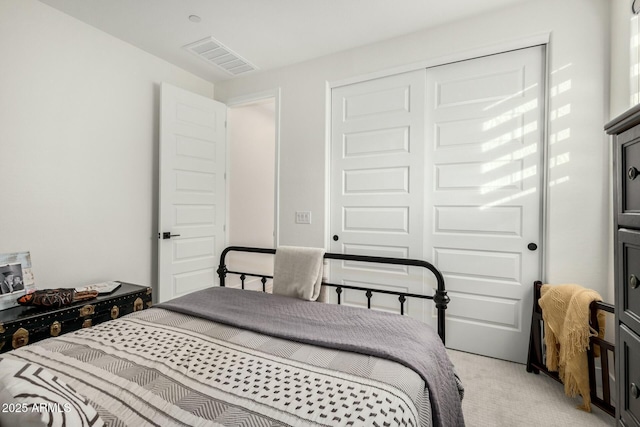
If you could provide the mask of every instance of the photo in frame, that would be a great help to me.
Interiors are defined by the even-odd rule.
[[[10,264],[8,265],[0,266],[0,294],[7,294],[12,293],[16,291],[24,290],[23,276],[21,264]]]
[[[31,261],[30,252],[19,252],[17,253],[0,254],[0,310],[2,310],[17,306],[17,299],[25,294],[30,293],[36,290]]]

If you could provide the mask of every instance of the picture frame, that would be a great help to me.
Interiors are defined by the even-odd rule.
[[[34,292],[36,289],[32,268],[30,252],[18,252],[14,253],[0,254],[0,310],[8,309],[18,305],[17,299],[25,294]]]

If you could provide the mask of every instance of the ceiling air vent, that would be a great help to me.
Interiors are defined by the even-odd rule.
[[[235,76],[257,70],[257,67],[234,52],[212,37],[208,37],[199,41],[191,43],[183,47],[210,64],[214,65]]]

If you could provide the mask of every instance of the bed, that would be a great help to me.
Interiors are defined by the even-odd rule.
[[[37,418],[49,425],[123,426],[127,425],[226,426],[350,426],[451,426],[464,425],[461,407],[463,389],[444,350],[444,322],[438,322],[440,334],[417,320],[405,316],[361,308],[305,301],[283,296],[224,287],[228,274],[252,274],[229,270],[224,259],[230,251],[274,253],[271,249],[230,247],[223,252],[218,272],[221,286],[202,290],[104,324],[42,341],[5,354],[0,359],[0,416],[9,425]],[[448,301],[441,272],[425,261],[335,254],[325,254],[329,258],[374,262],[422,266],[433,273],[438,283],[436,295],[397,294],[400,308],[408,297],[434,299],[442,314]],[[325,283],[339,294],[344,285]],[[375,290],[353,287],[369,294]]]

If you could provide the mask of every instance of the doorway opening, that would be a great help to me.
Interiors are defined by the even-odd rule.
[[[229,104],[228,117],[228,214],[227,231],[228,245],[273,248],[277,246],[277,180],[278,100],[276,96],[269,97]],[[228,258],[230,268],[273,275],[273,258],[259,254],[252,254],[235,259],[232,252]],[[245,287],[249,289],[262,289],[262,284],[258,279],[246,278]],[[242,283],[238,279],[227,286],[240,287]]]

